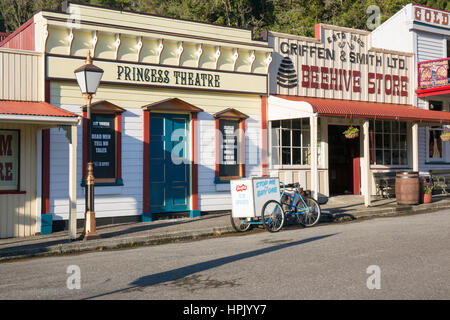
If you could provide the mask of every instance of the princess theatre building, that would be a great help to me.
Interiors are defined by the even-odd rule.
[[[53,218],[53,228],[65,227],[69,216],[69,175],[75,171],[77,176],[75,209],[78,219],[83,220],[85,207],[84,190],[86,173],[87,137],[85,101],[75,79],[74,71],[85,63],[89,52],[94,64],[105,71],[92,104],[92,143],[95,183],[95,209],[97,224],[125,221],[152,221],[156,216],[177,213],[192,217],[199,216],[200,212],[231,209],[230,179],[246,176],[262,176],[261,120],[262,98],[267,95],[268,72],[272,50],[265,41],[253,41],[251,31],[247,30],[108,9],[94,6],[65,3],[62,12],[39,11],[25,24],[1,43],[1,47],[32,50],[44,54],[45,73],[39,81],[45,84],[45,101],[83,118],[77,130],[77,166],[69,169],[69,145],[66,138],[67,130],[56,128],[42,131],[42,171],[39,177],[42,190],[39,196],[42,206],[40,215]]]
[[[0,73],[20,74],[28,68],[26,61],[33,59],[32,85],[21,85],[25,80],[9,81],[24,90],[35,90],[39,95],[23,94],[53,110],[50,115],[61,115],[51,123],[34,123],[31,128],[22,122],[4,124],[0,107],[0,133],[12,133],[16,150],[21,142],[21,152],[5,160],[20,164],[21,183],[15,182],[14,191],[1,180],[0,187],[0,221],[32,225],[27,233],[3,232],[0,237],[18,236],[44,232],[44,222],[55,230],[66,227],[69,217],[84,220],[87,152],[87,108],[74,74],[90,54],[94,64],[105,71],[92,103],[92,148],[95,182],[95,212],[98,224],[128,221],[148,221],[173,214],[194,217],[204,212],[231,209],[230,180],[242,177],[277,176],[285,183],[298,182],[320,201],[334,194],[353,194],[363,196],[365,205],[370,207],[373,195],[377,194],[376,175],[403,170],[418,171],[424,147],[419,142],[419,132],[450,124],[450,114],[442,109],[431,110],[418,102],[416,92],[416,51],[383,43],[393,32],[377,29],[377,46],[371,32],[321,24],[316,26],[314,38],[265,31],[261,41],[253,40],[251,31],[240,29],[66,2],[61,12],[41,11],[0,43],[0,57],[12,54],[30,57],[13,66],[12,59],[0,61]],[[26,222],[14,220],[20,201],[30,203]],[[359,136],[348,140],[342,133],[351,126],[359,128]],[[22,96],[1,94],[3,100],[22,100]],[[12,106],[12,102],[2,101],[0,105]],[[432,28],[422,24],[416,28]],[[6,204],[7,199],[17,199]]]

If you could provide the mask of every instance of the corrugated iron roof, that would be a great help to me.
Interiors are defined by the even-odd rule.
[[[0,100],[0,114],[22,115],[37,116],[60,117],[78,117],[78,115],[68,111],[62,109],[45,102],[34,102],[16,101]]]
[[[318,113],[321,116],[341,117],[350,118],[404,120],[429,122],[450,123],[450,112],[442,111],[437,111],[422,109],[409,105],[394,104],[374,102],[355,101],[334,99],[316,98],[295,96],[279,95],[274,95],[275,97],[293,101],[303,101],[312,105],[313,111]]]

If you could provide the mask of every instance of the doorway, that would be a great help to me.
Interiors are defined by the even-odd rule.
[[[190,165],[187,159],[189,152],[188,135],[189,137],[189,115],[178,114],[151,113],[150,118],[150,157],[150,212],[155,213],[174,212],[189,211],[190,184]]]
[[[337,125],[328,125],[328,142],[329,174],[329,185],[330,195],[350,194],[360,195],[360,137],[351,139],[347,139],[343,133],[349,126]]]

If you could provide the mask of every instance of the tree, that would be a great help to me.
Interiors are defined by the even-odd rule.
[[[314,27],[316,23],[324,23],[359,29],[367,29],[366,22],[369,17],[366,11],[370,5],[377,5],[381,12],[381,23],[386,20],[411,1],[409,0],[208,0],[76,0],[80,3],[88,3],[123,10],[129,10],[191,20],[249,29],[253,31],[254,37],[259,37],[260,31],[264,29],[306,36],[314,36]],[[35,11],[42,9],[60,10],[63,0],[0,0],[0,31],[12,32],[30,18]],[[450,10],[450,2],[446,0],[415,0],[416,3],[444,10]]]
[[[30,0],[0,0],[0,11],[5,20],[4,19],[5,31],[7,32],[11,32],[18,28],[22,24],[28,20],[30,16],[30,12],[33,12],[33,7],[34,3]]]

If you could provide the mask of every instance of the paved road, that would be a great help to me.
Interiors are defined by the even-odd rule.
[[[0,299],[244,299],[450,299],[450,210],[432,213],[390,218],[381,218],[353,223],[321,225],[308,229],[296,228],[272,234],[266,232],[234,237],[227,237],[125,250],[33,259],[0,264]],[[76,286],[77,268],[67,270],[72,264],[79,267],[81,288],[69,290],[66,285]],[[373,278],[378,274],[376,268],[367,273],[368,266],[380,267],[380,283]],[[369,284],[381,288],[369,290],[367,286],[369,276]]]

